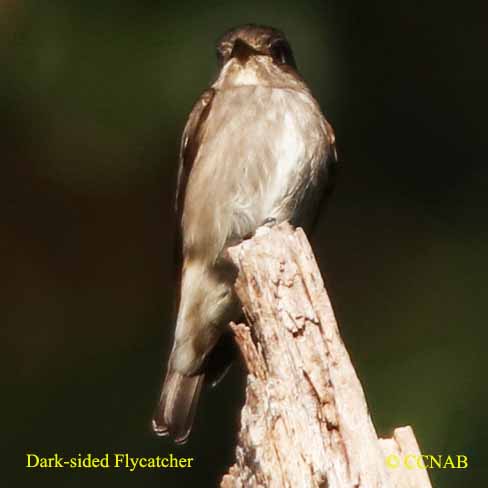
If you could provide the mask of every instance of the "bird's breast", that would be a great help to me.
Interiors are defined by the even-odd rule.
[[[306,190],[318,175],[321,165],[326,163],[327,138],[325,122],[317,105],[309,93],[288,89],[253,86],[243,86],[216,92],[202,136],[202,141],[188,183],[183,216],[184,243],[186,248],[216,258],[230,240],[237,240],[252,232],[282,204],[285,199],[293,199]]]

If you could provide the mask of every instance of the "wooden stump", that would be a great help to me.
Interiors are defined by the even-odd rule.
[[[362,388],[341,338],[331,305],[311,248],[303,231],[285,223],[272,228],[261,227],[253,238],[229,250],[229,254],[239,271],[235,287],[249,324],[232,325],[248,370],[246,402],[242,410],[239,440],[236,449],[236,462],[222,480],[221,488],[238,487],[312,487],[333,488],[360,487],[425,488],[430,486],[426,471],[388,468],[386,462],[387,454],[420,454],[411,428],[397,429],[392,440],[379,441],[370,417]]]

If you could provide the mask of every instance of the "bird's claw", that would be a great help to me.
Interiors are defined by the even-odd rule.
[[[272,227],[275,225],[276,225],[277,221],[276,218],[272,217],[269,217],[265,219],[262,224],[263,226]]]

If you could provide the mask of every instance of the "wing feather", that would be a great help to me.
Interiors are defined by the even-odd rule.
[[[183,132],[180,148],[179,157],[179,165],[175,203],[176,218],[177,226],[175,236],[174,269],[175,278],[177,285],[177,294],[175,304],[177,308],[180,298],[180,288],[183,259],[183,240],[181,223],[188,180],[199,150],[204,127],[211,108],[215,93],[215,89],[209,88],[202,94],[193,107]]]
[[[199,149],[201,140],[202,130],[211,108],[212,102],[215,94],[215,90],[211,88],[206,90],[195,104],[190,114],[182,136],[179,158],[179,167],[177,183],[176,202],[176,212],[181,224],[181,218],[188,179]]]

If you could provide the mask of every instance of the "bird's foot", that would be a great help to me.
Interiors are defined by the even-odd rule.
[[[272,227],[277,224],[277,222],[276,218],[272,217],[268,217],[263,221],[262,226],[266,226],[271,228]]]
[[[276,218],[272,217],[267,217],[262,223],[260,227],[266,227],[271,228],[277,224],[277,222]],[[250,239],[255,236],[257,228],[256,230],[248,233],[243,236],[242,241]]]

